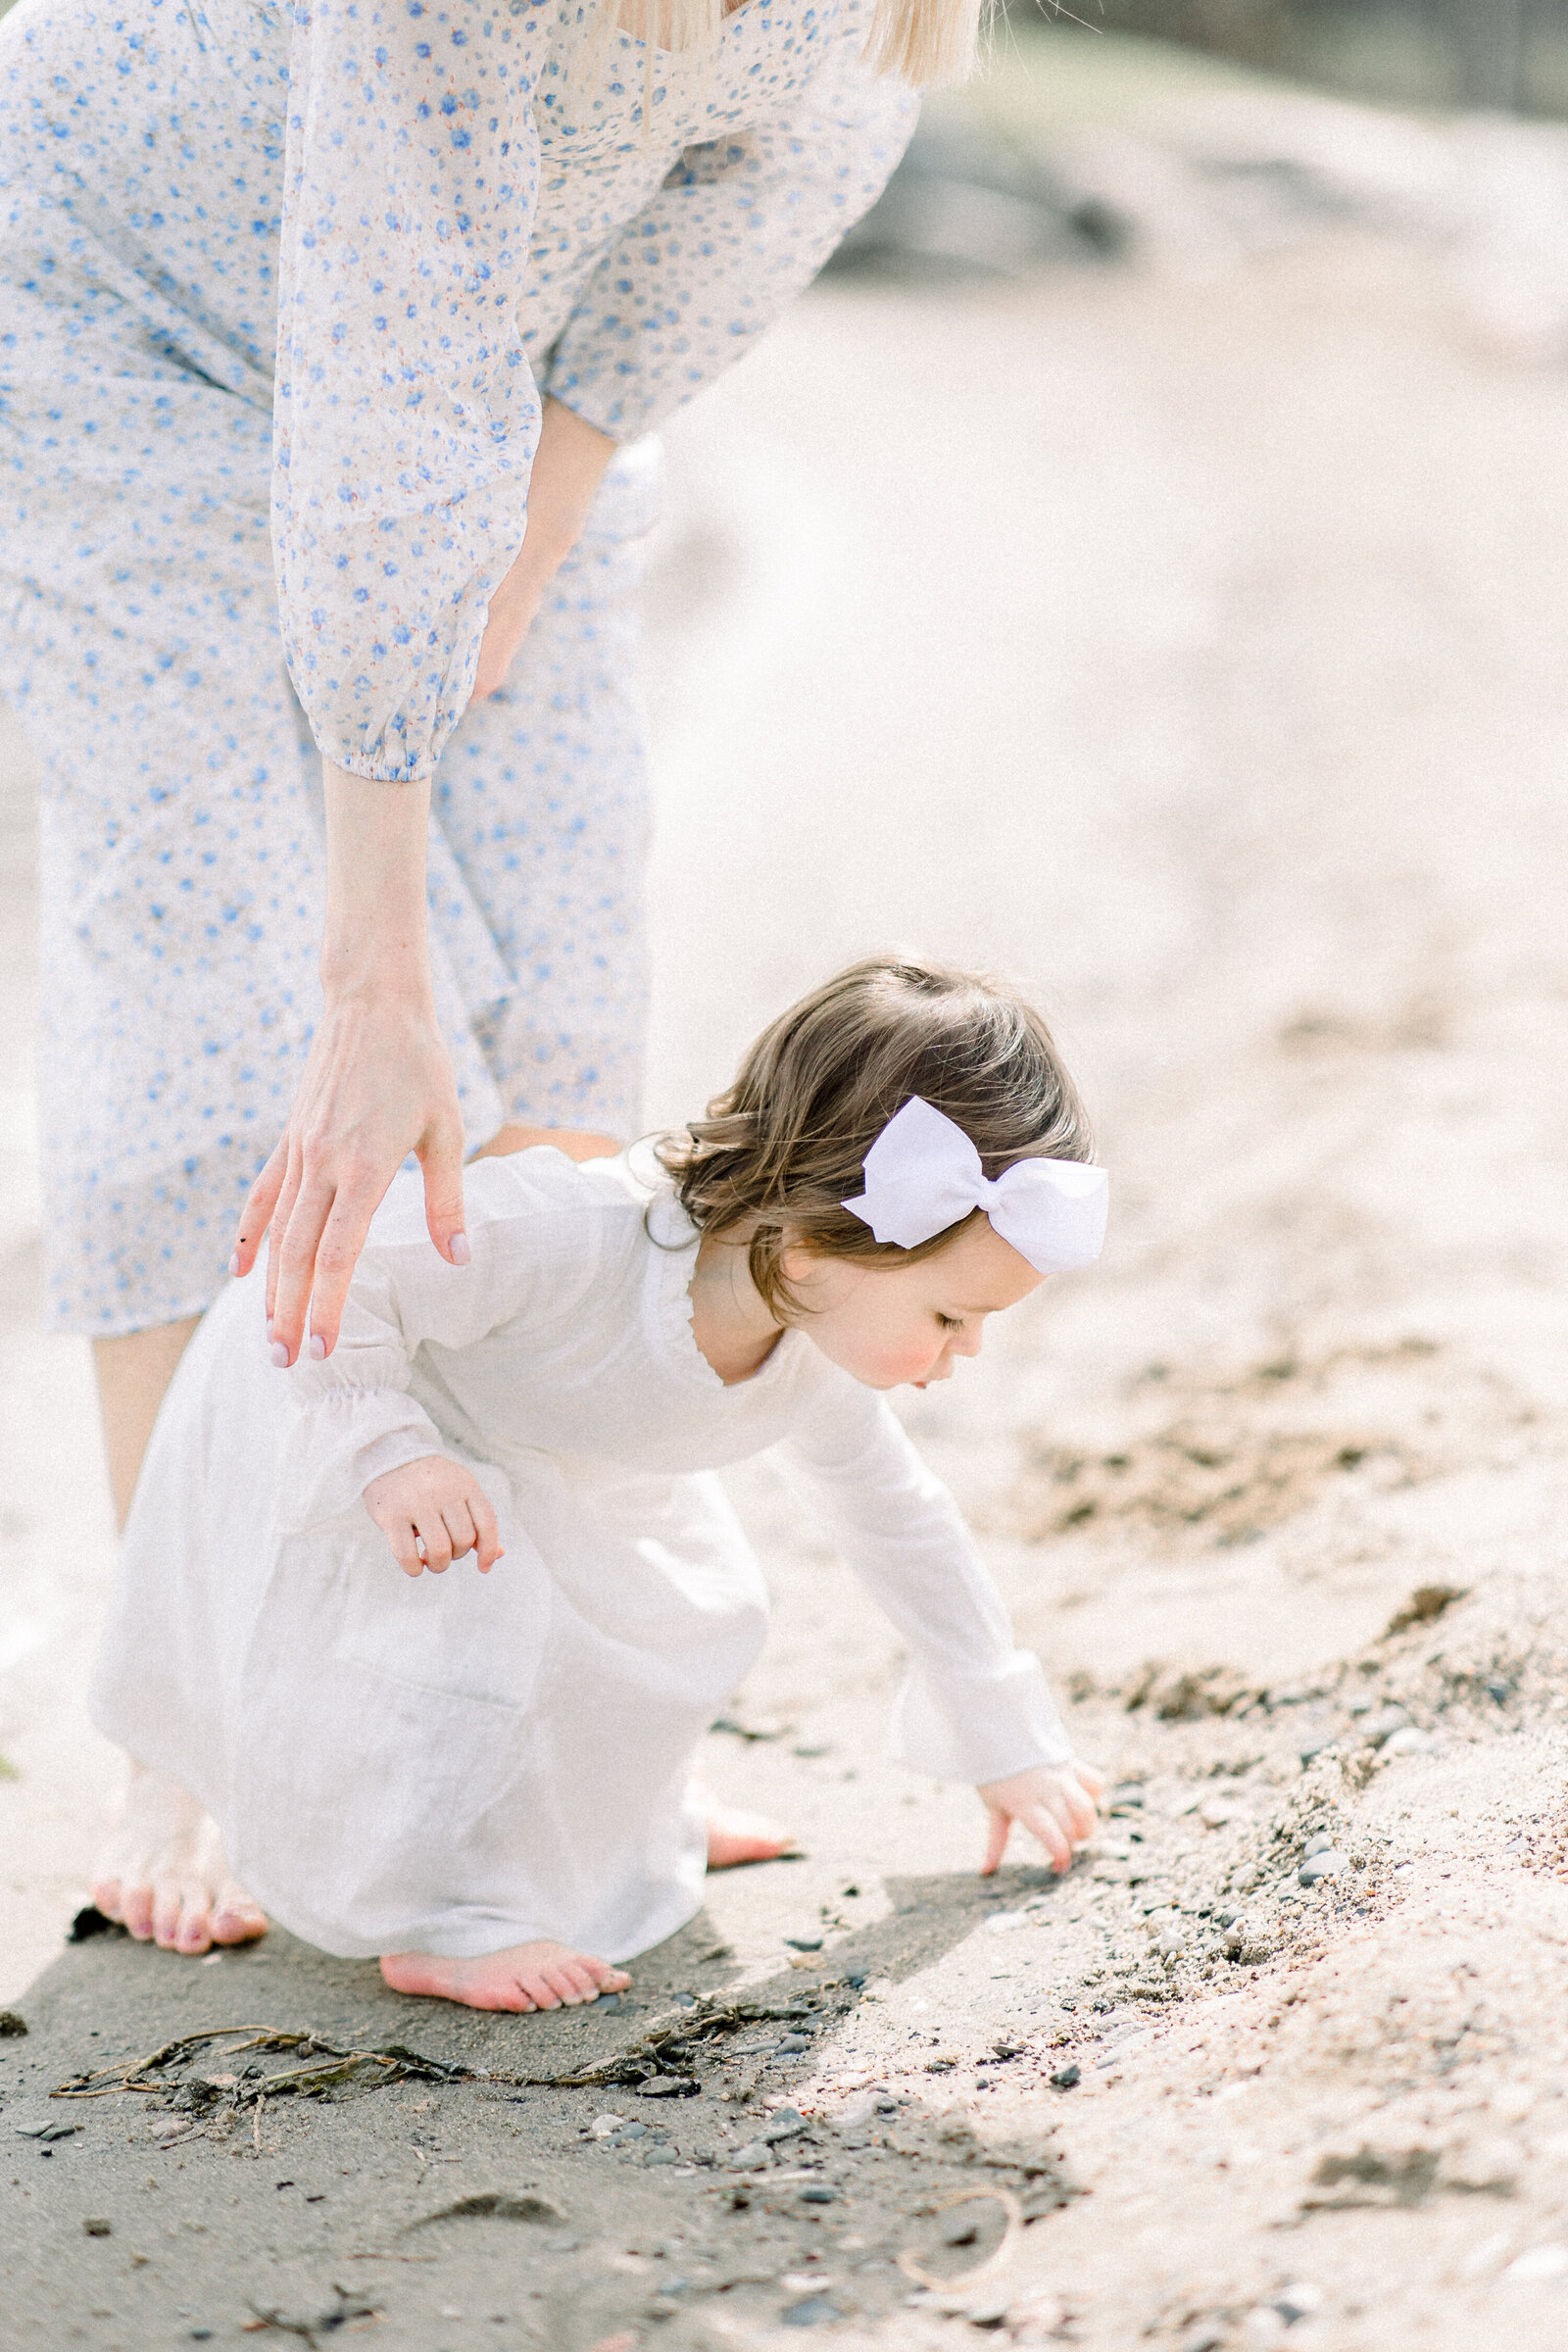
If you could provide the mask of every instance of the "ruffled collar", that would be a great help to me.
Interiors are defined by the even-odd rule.
[[[784,1365],[807,1344],[799,1332],[786,1328],[762,1364],[747,1380],[726,1384],[703,1355],[694,1336],[691,1289],[700,1235],[666,1179],[662,1177],[650,1187],[644,1221],[650,1244],[650,1275],[645,1299],[660,1358],[683,1384],[714,1398],[749,1397],[775,1384]]]

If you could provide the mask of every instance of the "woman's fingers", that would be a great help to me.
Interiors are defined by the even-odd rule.
[[[300,1323],[308,1311],[309,1334],[274,1316],[274,1340],[296,1348],[308,1343],[310,1354],[318,1359],[330,1354],[336,1344],[353,1275],[385,1186],[374,1173],[356,1164],[344,1171],[323,1223],[313,1233],[302,1234],[302,1277],[305,1287]],[[312,1245],[308,1266],[303,1259],[303,1248],[307,1241]]]
[[[266,1311],[269,1324],[272,1322],[280,1271],[282,1243],[298,1197],[302,1173],[300,1158],[292,1137],[285,1137],[282,1149],[284,1153],[283,1177],[272,1211],[268,1238],[268,1258],[266,1280]]]
[[[435,1119],[416,1152],[422,1169],[427,1229],[438,1251],[456,1266],[467,1265],[470,1254],[466,1231],[463,1172],[464,1130],[455,1110]]]
[[[288,1161],[288,1137],[285,1132],[256,1180],[241,1215],[229,1270],[234,1277],[247,1275],[254,1265],[262,1240],[270,1225],[286,1176]]]
[[[1004,1859],[1010,1833],[1011,1823],[1007,1813],[988,1807],[988,1837],[986,1852],[980,1871],[981,1876],[994,1875]]]
[[[270,1301],[269,1316],[272,1331],[272,1361],[281,1367],[296,1362],[304,1346],[319,1247],[334,1207],[330,1186],[307,1176],[300,1186],[285,1222],[275,1219],[271,1248],[276,1279]]]

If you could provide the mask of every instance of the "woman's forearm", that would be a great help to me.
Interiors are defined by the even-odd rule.
[[[451,1061],[436,1019],[430,974],[425,897],[429,784],[370,781],[325,763],[323,773],[327,845],[327,893],[320,964],[323,1004],[284,1137],[259,1178],[241,1221],[232,1270],[247,1273],[264,1232],[270,1228],[267,1296],[274,1361],[292,1364],[307,1344],[317,1355],[331,1352],[353,1271],[373,1212],[409,1152],[423,1164],[427,1223],[436,1248],[456,1266],[466,1263],[462,1165],[464,1132]]]
[[[426,903],[427,835],[430,790],[428,782],[391,783],[368,780],[323,760],[327,864],[327,891],[320,962],[321,983],[328,1004],[367,991],[427,1005],[431,994]]]
[[[529,485],[526,530],[521,551],[491,600],[474,687],[474,700],[483,700],[500,687],[541,605],[549,584],[581,534],[595,496],[616,446],[613,440],[554,400],[546,401]]]

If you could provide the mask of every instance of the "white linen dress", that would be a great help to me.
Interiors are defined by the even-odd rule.
[[[138,1484],[91,1703],[109,1738],[189,1789],[218,1820],[233,1868],[276,1920],[343,1957],[415,1949],[469,1957],[544,1936],[619,1960],[650,1947],[688,1919],[700,1901],[706,1851],[687,1785],[696,1743],[760,1650],[768,1606],[761,1573],[713,1472],[766,1447],[783,1446],[842,1553],[905,1638],[910,1662],[893,1713],[893,1752],[922,1773],[979,1783],[1071,1754],[1037,1659],[1015,1647],[1005,1612],[948,1491],[926,1470],[884,1397],[859,1386],[793,1329],[749,1381],[725,1387],[697,1350],[690,1321],[696,1236],[665,1181],[648,1182],[627,1157],[580,1166],[547,1147],[478,1163],[467,1178],[472,1265],[455,1271],[429,1248],[417,1183],[401,1177],[373,1224],[333,1357],[281,1374],[267,1357],[261,1278],[234,1285],[205,1319],[169,1391]],[[360,1498],[371,1477],[436,1450],[471,1462],[497,1509],[506,1556],[484,1577],[469,1558],[439,1576],[405,1577]]]
[[[644,129],[645,47],[617,34],[597,91],[576,92],[562,67],[574,0],[22,0],[0,23],[0,685],[41,755],[42,1101],[50,1308],[60,1326],[107,1336],[200,1311],[216,1294],[252,1178],[281,1133],[317,1015],[323,852],[318,753],[370,779],[433,778],[429,893],[436,988],[470,1146],[509,1121],[638,1133],[645,1002],[642,898],[647,824],[635,600],[659,488],[653,426],[747,350],[880,191],[913,124],[910,93],[862,64],[866,0],[753,0],[727,22],[715,57],[654,55],[654,102]],[[519,549],[544,392],[621,443],[581,539],[497,698],[467,709],[490,596]]]

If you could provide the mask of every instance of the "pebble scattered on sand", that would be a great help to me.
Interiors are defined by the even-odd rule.
[[[1300,1885],[1307,1887],[1315,1886],[1321,1880],[1338,1877],[1348,1867],[1348,1857],[1338,1848],[1328,1846],[1313,1854],[1302,1862],[1297,1875]]]

